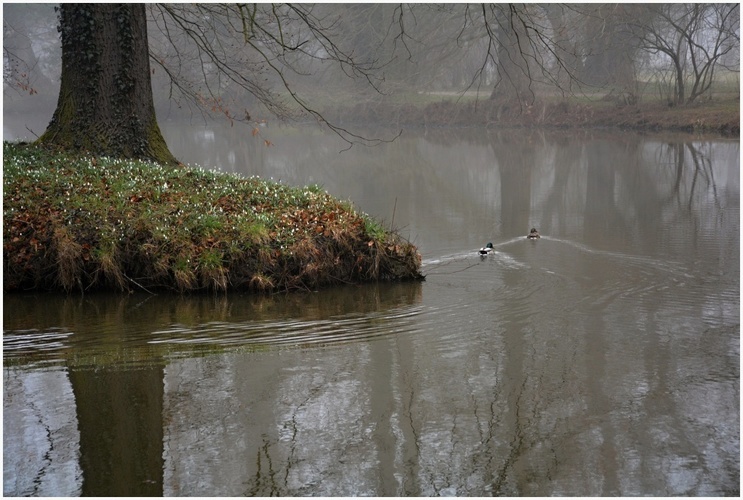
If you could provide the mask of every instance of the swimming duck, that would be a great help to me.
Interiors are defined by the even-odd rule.
[[[528,239],[538,239],[541,237],[536,229],[537,228],[531,228],[530,232],[527,236]]]
[[[494,251],[493,245],[490,241],[487,245],[479,250],[479,254],[484,255],[486,255]]]

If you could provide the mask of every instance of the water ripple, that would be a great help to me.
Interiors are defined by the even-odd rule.
[[[176,325],[152,332],[149,344],[223,345],[313,345],[366,340],[371,338],[409,331],[413,328],[415,319],[421,312],[423,308],[419,306],[368,314],[352,314],[347,316],[324,319],[308,320],[301,319],[233,322],[212,322],[192,327]]]
[[[66,347],[66,342],[74,332],[54,328],[46,331],[32,330],[19,330],[3,333],[3,351],[6,353],[12,353],[18,355],[36,351],[53,351]]]

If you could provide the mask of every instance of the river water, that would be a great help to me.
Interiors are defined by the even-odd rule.
[[[334,135],[316,128],[259,128],[259,135],[240,127],[165,124],[161,127],[174,153],[184,161],[298,185],[315,183],[389,224],[420,247],[425,282],[339,287],[318,292],[283,295],[7,295],[3,296],[4,495],[324,495],[539,495],[738,495],[740,471],[739,351],[740,347],[739,140],[625,133],[452,130],[405,131],[395,142],[350,148]],[[489,241],[495,245],[493,254],[481,258],[475,251]],[[534,242],[524,238],[533,225],[544,236]],[[389,138],[397,132],[381,130],[366,134]]]

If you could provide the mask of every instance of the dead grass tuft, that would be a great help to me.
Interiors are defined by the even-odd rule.
[[[192,290],[195,286],[197,281],[195,274],[191,270],[185,269],[176,269],[173,273],[174,278],[177,289],[182,292]]]
[[[121,268],[118,256],[119,252],[117,246],[114,244],[109,244],[99,252],[98,260],[102,272],[107,280],[120,290],[125,290],[127,287],[123,272]]]
[[[272,291],[274,289],[274,285],[272,279],[260,273],[253,275],[253,276],[249,282],[250,289],[257,291],[262,292]]]
[[[227,272],[223,267],[218,267],[216,268],[205,268],[200,270],[199,274],[200,282],[202,287],[216,291],[226,291],[229,283]]]
[[[57,254],[57,277],[59,284],[64,290],[69,291],[75,288],[82,289],[81,273],[82,269],[82,246],[73,239],[66,227],[60,226],[54,230],[53,239]]]

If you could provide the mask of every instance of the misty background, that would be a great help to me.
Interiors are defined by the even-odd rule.
[[[304,5],[300,15],[284,6],[265,4],[243,7],[214,4],[150,4],[147,12],[153,88],[158,119],[225,120],[232,122],[262,123],[273,119],[316,120],[337,107],[379,103],[426,104],[432,99],[493,99],[526,105],[540,99],[612,100],[620,104],[636,104],[639,100],[666,102],[670,105],[698,104],[716,97],[739,94],[739,9],[733,4],[576,4],[483,5],[457,4],[334,4]],[[29,140],[42,133],[56,105],[61,71],[61,49],[54,4],[4,4],[4,119],[14,125],[4,130],[4,139],[17,139],[21,128]],[[678,19],[688,21],[682,28],[674,22]]]

